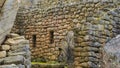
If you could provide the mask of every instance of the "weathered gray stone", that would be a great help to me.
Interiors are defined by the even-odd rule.
[[[93,2],[93,0],[86,0],[89,2]]]
[[[6,57],[7,53],[6,55],[6,51],[0,51],[0,58],[2,58]]]
[[[78,19],[74,19],[73,22],[75,23],[79,22]]]
[[[87,34],[84,38],[84,40],[88,41],[89,39],[90,41],[90,36],[88,35]]]
[[[24,63],[24,57],[19,55],[17,56],[12,56],[4,58],[4,63],[7,64],[19,64]]]
[[[93,42],[95,43],[90,44],[90,46],[96,47],[100,47],[102,45],[98,42]]]
[[[98,52],[100,50],[98,48],[92,47],[87,47],[88,51]]]
[[[93,57],[97,58],[97,54],[93,52],[88,52],[89,56],[89,57]]]
[[[29,51],[26,52],[24,51],[20,52],[8,52],[8,56],[10,56],[21,55],[25,57],[26,58],[30,58],[31,54],[31,52]]]
[[[94,17],[87,17],[86,19],[88,22],[91,21],[95,20]]]
[[[94,62],[98,62],[100,60],[98,59],[93,57],[89,57],[89,61]]]
[[[119,22],[120,17],[119,19],[119,17],[115,17],[113,18],[115,22]]]
[[[2,8],[2,12],[3,11],[1,18],[0,16],[0,45],[2,43],[5,38],[6,35],[9,34],[12,27],[14,23],[14,19],[15,20],[18,8],[18,1],[16,0],[6,0],[5,3],[3,1],[4,4]],[[13,5],[14,5],[14,6],[13,7]]]
[[[7,39],[8,40],[4,43],[10,45],[15,45],[16,42],[12,39],[11,38]]]
[[[105,66],[107,68],[120,68],[120,62],[119,64],[120,60],[120,44],[119,39],[120,41],[120,35],[117,36],[111,40],[107,43],[106,44],[104,47],[104,55],[103,58],[104,56],[103,62],[104,60]]]
[[[6,36],[10,38],[19,37],[19,35],[17,34],[11,33]]]
[[[15,40],[18,40],[23,39],[24,40],[25,39],[24,36],[20,36],[12,38]]]
[[[99,0],[93,0],[94,4],[95,3],[99,2]]]
[[[25,44],[29,44],[29,41],[24,39],[14,40],[13,38],[9,38],[5,43],[6,44],[12,45]]]
[[[0,68],[20,68],[14,64],[10,64],[12,65],[0,65]]]
[[[0,59],[0,65],[3,64],[4,59]]]
[[[23,44],[21,43],[17,45],[11,46],[11,50],[14,51],[18,52],[22,51],[26,51],[31,49],[30,48],[28,44]]]
[[[5,51],[10,49],[10,45],[2,45],[2,50],[6,50]]]
[[[20,67],[18,68],[25,68],[25,65],[20,64],[16,66]]]
[[[22,51],[24,52],[10,52],[12,51],[8,52],[8,56],[12,56],[21,55],[26,55],[26,52]]]
[[[89,66],[92,68],[99,68],[96,64],[92,62],[88,62]]]
[[[107,15],[106,15],[101,19],[103,19],[107,21],[111,20],[109,19],[111,18]]]
[[[108,12],[109,16],[111,14],[113,16],[119,16],[116,12],[112,11]]]
[[[30,68],[31,67],[31,63],[30,59],[25,59],[24,63],[27,68]]]

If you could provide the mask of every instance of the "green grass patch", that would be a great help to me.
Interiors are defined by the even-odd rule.
[[[33,64],[62,64],[55,61],[50,61],[48,62],[30,62]]]

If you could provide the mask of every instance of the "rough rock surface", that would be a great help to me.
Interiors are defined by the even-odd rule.
[[[14,23],[17,13],[17,12],[20,6],[21,7],[27,7],[28,8],[29,7],[31,2],[29,1],[31,0],[0,0],[0,45],[4,40],[6,35],[9,34]]]
[[[6,57],[6,51],[0,51],[0,58],[2,58]]]
[[[10,65],[1,65],[0,68],[20,68],[16,66],[17,65],[12,64]]]
[[[16,34],[10,34],[6,37],[8,37],[6,41],[5,41],[3,45],[0,46],[1,50],[0,48],[0,68],[31,68],[31,55],[30,57],[31,54],[29,46],[29,41],[28,40],[24,40],[26,39],[22,36],[20,36]],[[8,42],[9,39],[13,39],[11,40]]]
[[[104,57],[103,57],[105,65],[106,68],[120,68],[120,35],[117,36],[111,40],[105,45],[107,46],[104,46]]]
[[[16,0],[5,0],[7,1],[1,3],[4,3],[3,6],[2,5],[0,12],[1,10],[0,15],[1,15],[0,18],[0,45],[2,43],[5,38],[6,35],[9,34],[14,23],[15,18],[18,10],[18,1]]]
[[[5,50],[6,51],[10,49],[10,45],[2,45],[2,50]]]

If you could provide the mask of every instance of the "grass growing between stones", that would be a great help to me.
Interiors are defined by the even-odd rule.
[[[47,62],[30,62],[33,64],[44,64],[49,65],[47,64],[51,65],[55,65],[53,64],[60,65],[65,65],[65,63],[59,63],[55,61],[51,61]]]
[[[51,61],[49,62],[32,62],[32,64],[62,64],[54,61]]]
[[[56,68],[67,68],[67,66],[63,63],[59,63],[55,61],[50,61],[48,62],[32,62],[32,66],[36,66],[37,65],[39,67],[43,67],[44,68],[45,67],[54,68],[58,67]]]

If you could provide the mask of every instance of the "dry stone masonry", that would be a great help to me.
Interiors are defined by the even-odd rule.
[[[12,34],[14,33],[7,35],[7,38],[5,42],[3,43],[5,44],[0,45],[0,68],[31,68],[31,55],[30,57],[31,54],[29,46],[29,41],[24,38],[23,36],[19,36],[18,34]]]
[[[120,33],[119,29],[120,17],[120,0],[77,0],[53,1],[53,2],[45,0],[46,1],[42,1],[35,6],[32,6],[30,9],[20,8],[18,13],[17,16],[15,24],[12,30],[12,32],[18,33],[22,35],[25,35],[25,38],[29,39],[32,53],[32,60],[35,61],[40,61],[42,60],[47,61],[51,61],[55,60],[55,62],[58,58],[59,52],[59,47],[64,46],[63,41],[65,41],[65,38],[67,34],[69,31],[73,31],[74,33],[74,42],[75,42],[73,50],[74,54],[74,63],[75,68],[104,68],[103,61],[103,57],[102,59],[104,52],[101,50],[103,50],[103,46],[114,37]]]

